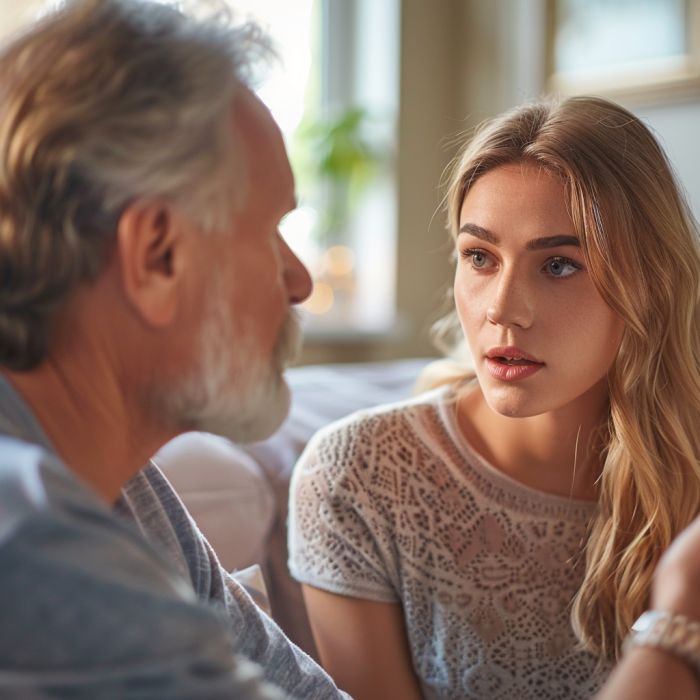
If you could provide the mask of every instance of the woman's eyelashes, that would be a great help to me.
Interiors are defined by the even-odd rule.
[[[570,278],[580,272],[585,270],[584,266],[572,259],[561,256],[553,256],[546,261],[541,269],[541,273],[558,279]],[[470,262],[472,268],[478,271],[486,270],[497,266],[497,264],[489,253],[482,249],[467,248],[462,250],[460,254],[463,259]]]

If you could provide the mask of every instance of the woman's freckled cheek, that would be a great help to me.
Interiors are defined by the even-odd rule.
[[[566,361],[567,366],[574,361],[582,375],[587,375],[593,371],[593,366],[598,364],[602,357],[591,357],[591,353],[604,346],[606,338],[615,337],[615,323],[611,323],[610,315],[602,300],[588,294],[576,295],[560,300],[558,304],[548,309],[546,313],[539,315],[541,319],[547,318],[545,332],[551,340],[550,349],[552,357]],[[617,342],[610,342],[611,360]]]
[[[464,321],[465,328],[466,333],[472,332],[487,321],[487,315],[490,304],[490,298],[483,285],[460,281],[455,286],[455,296],[456,304],[460,318]]]

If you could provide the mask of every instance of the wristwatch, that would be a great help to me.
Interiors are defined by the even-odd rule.
[[[700,675],[700,623],[692,620],[683,615],[661,610],[651,610],[642,614],[633,626],[623,645],[623,649],[626,653],[632,648],[640,646],[649,646],[661,648],[674,654],[684,659],[692,664],[696,672]]]

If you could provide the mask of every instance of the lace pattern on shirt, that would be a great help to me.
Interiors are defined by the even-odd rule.
[[[603,682],[610,668],[579,648],[570,623],[571,602],[583,578],[582,542],[595,505],[542,493],[513,481],[481,460],[461,438],[454,416],[455,389],[447,387],[405,403],[354,416],[334,425],[316,437],[298,463],[293,479],[290,524],[290,569],[298,580],[335,593],[381,601],[400,601],[403,605],[412,657],[426,698],[550,699],[591,698]]]

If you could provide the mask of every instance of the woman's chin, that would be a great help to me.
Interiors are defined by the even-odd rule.
[[[550,400],[543,396],[543,392],[535,388],[511,385],[494,387],[482,384],[482,391],[486,402],[493,411],[505,417],[514,418],[526,418],[542,414],[553,408]]]

